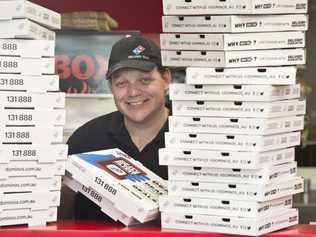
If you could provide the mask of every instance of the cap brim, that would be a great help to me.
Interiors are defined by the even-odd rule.
[[[127,68],[131,69],[135,69],[143,71],[148,72],[154,69],[157,65],[154,63],[149,61],[141,60],[123,60],[116,64],[110,69],[108,70],[106,76],[109,80],[113,73],[121,69]]]

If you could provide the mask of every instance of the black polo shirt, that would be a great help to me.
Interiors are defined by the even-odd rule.
[[[145,166],[161,177],[167,180],[167,166],[160,166],[158,160],[158,149],[164,147],[165,147],[164,134],[168,129],[168,122],[166,122],[155,138],[140,151],[138,149],[133,142],[123,122],[123,116],[120,112],[116,111],[111,113],[94,119],[88,122],[76,130],[69,139],[67,143],[69,146],[69,154],[74,154],[92,151],[116,148],[120,149],[135,159],[141,162]],[[106,215],[101,212],[99,207],[80,194],[76,194],[75,211],[75,219],[109,219]]]

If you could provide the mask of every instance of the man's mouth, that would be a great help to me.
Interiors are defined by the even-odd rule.
[[[148,101],[149,100],[144,99],[146,100],[131,101],[128,101],[127,104],[130,105],[135,106],[140,105]]]

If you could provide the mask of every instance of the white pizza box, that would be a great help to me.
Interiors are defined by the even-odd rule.
[[[0,73],[19,73],[25,75],[31,75],[38,76],[44,74],[54,74],[55,72],[55,59],[53,58],[25,58],[9,56],[0,56]]]
[[[287,163],[280,165],[268,167],[264,167],[260,169],[238,169],[216,168],[193,166],[195,167],[179,166],[168,166],[168,180],[172,180],[178,181],[185,180],[189,180],[193,182],[227,182],[240,183],[263,184],[270,183],[293,178],[297,173],[297,165],[295,161],[291,163]]]
[[[61,189],[61,176],[54,176],[51,178],[47,178],[25,177],[9,177],[11,178],[1,180],[0,185],[0,193],[21,192],[34,192],[53,191],[57,191]]]
[[[200,133],[225,133],[256,135],[267,135],[287,132],[303,130],[304,126],[304,116],[277,117],[275,118],[234,118],[212,117],[200,117],[178,116],[169,116],[168,122],[169,124],[169,131],[172,132]]]
[[[68,153],[68,145],[64,144],[42,145],[43,144],[38,145],[20,144],[12,144],[8,145],[0,145],[0,164],[2,165],[10,162],[19,161],[35,161],[42,164],[49,163],[54,163],[58,161],[66,161]]]
[[[301,65],[306,63],[305,50],[304,48],[299,48],[295,49],[279,49],[236,51],[186,51],[164,50],[161,51],[162,61],[163,66],[175,67],[218,67],[248,67],[269,66],[292,65]]]
[[[129,198],[122,197],[119,193],[116,197],[116,200],[106,197],[106,195],[101,193],[103,190],[93,186],[95,181],[86,177],[85,177],[68,172],[73,179],[82,184],[83,182],[85,186],[91,187],[111,202],[112,202],[114,207],[121,210],[122,209],[126,211],[124,212],[127,216],[131,216],[138,220],[139,222],[143,223],[157,218],[158,212],[158,200],[154,200],[156,207],[152,209],[148,207],[147,203],[143,201],[145,204],[145,206],[135,205],[135,202]],[[147,199],[154,194],[147,190],[140,188],[137,193],[133,192],[132,195],[137,197],[140,199],[144,199],[145,196]],[[117,189],[113,188],[112,183],[110,186],[107,182],[105,187],[110,187],[110,191],[113,195],[117,195],[116,193]],[[128,193],[131,190],[126,189]],[[143,197],[140,196],[143,195]]]
[[[1,30],[0,34],[0,38],[23,38],[28,39],[49,40],[55,40],[56,36],[55,32],[45,28],[36,23],[33,22],[27,19],[17,19],[13,20],[0,20],[0,26]]]
[[[180,181],[168,181],[168,195],[173,196],[187,196],[203,198],[225,199],[232,200],[248,200],[261,202],[271,200],[298,193],[303,192],[303,177],[295,177],[290,179],[284,180],[278,182],[266,184],[249,184],[217,182],[202,182]]]
[[[292,0],[288,1],[282,0],[230,0],[226,1],[210,0],[190,0],[186,1],[182,0],[163,0],[163,11],[164,15],[198,15],[200,14],[205,15],[209,14],[213,15],[224,14],[275,14],[298,13],[306,13],[308,8],[308,0]]]
[[[70,173],[73,179],[84,185],[92,188],[109,200],[114,203],[114,206],[122,208],[128,216],[132,216],[136,219],[141,222],[148,220],[157,215],[158,209],[158,199],[159,195],[166,194],[167,190],[165,181],[148,169],[139,162],[133,159],[119,149],[104,150],[71,155],[66,164],[66,171]]]
[[[48,127],[0,127],[0,142],[3,144],[22,143],[43,144],[60,143],[63,141],[63,127],[61,126],[52,126]]]
[[[36,92],[59,91],[59,76],[57,75],[42,75],[34,76],[30,75],[12,74],[0,74],[0,92],[1,90],[10,91],[19,91]]]
[[[60,191],[40,191],[42,192],[30,193],[16,193],[0,194],[0,214],[2,210],[14,209],[20,209],[43,210],[48,209],[51,207],[56,207],[60,205]]]
[[[163,148],[159,149],[159,165],[184,166],[188,167],[193,166],[210,167],[225,168],[248,169],[257,169],[265,167],[269,167],[289,162],[293,162],[295,158],[295,151],[294,147],[284,149],[267,152],[256,152],[222,151],[204,150],[200,150],[177,148]]]
[[[229,51],[238,50],[251,50],[266,49],[289,48],[300,48],[305,47],[305,33],[298,31],[291,32],[282,32],[282,35],[278,32],[252,33],[221,34],[168,34],[166,33],[160,34],[160,41],[161,49],[168,50],[206,50],[210,51],[221,50]]]
[[[262,86],[254,85],[199,85],[201,84],[191,85],[183,83],[171,83],[169,87],[169,94],[171,100],[203,100],[208,101],[212,100],[223,101],[234,101],[238,100],[247,101],[273,101],[300,98],[300,84],[290,85],[275,86],[271,85],[260,85]]]
[[[0,226],[19,225],[23,224],[27,224],[29,226],[40,226],[45,225],[49,222],[53,222],[57,221],[57,207],[51,207],[51,208],[44,210],[19,209],[15,210],[8,210],[0,212]]]
[[[165,144],[166,148],[204,149],[215,150],[247,151],[254,151],[261,152],[274,150],[279,149],[287,148],[288,147],[300,145],[301,133],[297,132],[284,133],[272,135],[261,136],[249,135],[238,135],[218,134],[196,133],[181,133],[165,132]]]
[[[260,84],[271,85],[283,85],[296,84],[296,72],[297,70],[295,66],[289,66],[285,67],[271,67],[249,68],[216,68],[194,67],[186,67],[186,76],[185,80],[187,84],[245,84],[256,85]]]
[[[22,92],[1,92],[0,95],[0,103],[3,109],[4,108],[28,108],[41,109],[64,108],[65,106],[65,93],[61,92],[36,93]]]
[[[29,177],[46,178],[50,178],[54,176],[61,176],[65,174],[65,161],[58,161],[54,163],[40,163],[36,161],[12,161],[6,164],[1,164],[0,169],[0,179],[7,179],[14,176],[16,177],[20,176]]]
[[[235,216],[253,218],[259,218],[265,216],[270,216],[284,210],[292,207],[292,196],[286,196],[278,199],[274,199],[269,201],[264,202],[248,201],[244,201],[224,199],[218,199],[202,198],[183,196],[184,197],[176,196],[169,196],[165,195],[160,197],[159,202],[159,208],[161,212],[167,212],[171,210],[176,213],[189,213],[193,214],[214,215],[214,214],[219,215]]]
[[[13,39],[0,39],[0,55],[7,56],[18,56],[26,58],[33,58],[50,57],[54,57],[55,53],[55,41],[53,40],[33,40]],[[0,0],[0,8],[2,2]],[[0,19],[1,17],[3,15],[0,15]]]
[[[51,29],[61,29],[61,15],[54,11],[48,9],[44,7],[26,0],[12,0],[10,1],[0,1],[0,5],[1,13],[0,20],[10,20],[15,19],[26,18],[36,22],[47,27]]]
[[[169,212],[163,212],[161,216],[161,221],[162,229],[178,229],[194,231],[200,231],[215,232],[236,235],[258,236],[264,234],[288,227],[294,225],[298,224],[298,219],[299,217],[297,209],[287,209],[283,211],[285,212],[280,212],[273,216],[258,218],[246,218],[238,217],[207,215],[189,214],[191,213],[186,214]]]
[[[255,32],[294,31],[306,31],[308,28],[308,16],[305,14],[290,14],[286,15],[224,15],[220,16],[218,15],[212,16],[208,15],[202,16],[162,16],[162,26],[163,32],[188,33],[243,33]]]
[[[115,207],[114,208],[113,202],[110,201],[93,189],[84,185],[83,185],[71,178],[67,176],[64,176],[63,181],[63,183],[69,187],[71,189],[76,192],[79,192],[100,207],[101,211],[108,215],[111,218],[115,221],[118,221],[122,223],[126,226],[132,226],[130,225],[140,224],[137,220],[132,217],[125,214],[124,215],[124,210],[120,210]]]
[[[66,113],[64,109],[7,109],[0,109],[0,121],[2,121],[2,124],[8,126],[29,126],[31,125],[37,127],[49,127],[54,125],[58,125],[60,126],[65,124],[65,115]]]
[[[292,100],[288,100],[269,102],[256,102],[234,101],[180,101],[172,100],[172,114],[176,116],[200,116],[223,117],[249,117],[264,118],[268,118],[297,115],[301,115],[305,114],[306,104],[304,99],[296,99]]]

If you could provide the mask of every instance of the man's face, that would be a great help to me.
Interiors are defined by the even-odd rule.
[[[156,68],[150,72],[146,72],[135,70],[131,70],[123,69],[114,74],[111,80],[110,85],[117,108],[125,117],[125,118],[134,123],[141,123],[149,121],[163,111],[165,104],[165,93],[169,86],[171,79],[170,72],[168,72],[163,75],[162,76]]]

